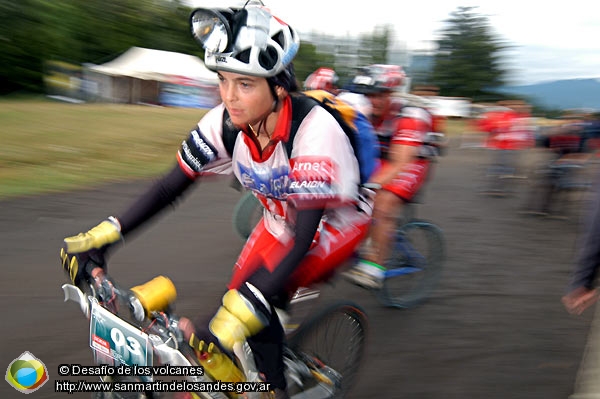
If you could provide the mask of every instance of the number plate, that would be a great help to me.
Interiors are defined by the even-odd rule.
[[[98,304],[97,300],[92,299],[91,315],[90,320],[90,347],[95,351],[97,355],[107,356],[115,360],[116,363],[129,365],[148,366],[152,366],[152,352],[148,336],[137,328],[118,317]]]

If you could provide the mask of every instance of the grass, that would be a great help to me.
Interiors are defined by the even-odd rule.
[[[70,104],[36,99],[32,100],[0,100],[0,199],[51,192],[56,192],[97,185],[101,183],[151,177],[164,172],[174,163],[176,151],[188,132],[204,114],[205,110],[107,104]]]
[[[52,192],[58,192],[93,186],[103,183],[153,177],[165,172],[175,161],[175,153],[188,132],[204,114],[205,110],[109,104],[70,104],[38,99],[11,100],[0,100],[0,199]],[[464,128],[464,121],[449,120],[446,127],[449,135],[460,133]]]

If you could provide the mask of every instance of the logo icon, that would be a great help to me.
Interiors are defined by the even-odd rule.
[[[35,391],[45,384],[48,380],[48,375],[46,367],[40,360],[33,356],[30,352],[26,351],[18,358],[14,360],[9,365],[6,372],[6,381],[17,390],[23,393],[28,394]]]

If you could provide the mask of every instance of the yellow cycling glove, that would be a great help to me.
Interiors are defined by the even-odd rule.
[[[85,233],[81,233],[75,236],[68,237],[64,239],[63,246],[60,251],[60,256],[63,267],[70,277],[71,281],[75,284],[79,283],[85,271],[85,267],[90,261],[98,266],[105,267],[104,252],[108,246],[117,242],[121,239],[120,224],[116,218],[111,217]]]
[[[231,351],[235,343],[244,341],[247,337],[255,334],[262,330],[268,323],[266,316],[255,308],[253,304],[245,297],[236,290],[232,289],[227,292],[223,298],[223,304],[210,322],[209,327],[212,334],[216,336],[223,347]]]

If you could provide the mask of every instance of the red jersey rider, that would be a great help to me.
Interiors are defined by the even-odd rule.
[[[370,242],[365,248],[360,262],[346,273],[346,277],[357,284],[371,288],[378,288],[382,285],[385,269],[384,265],[389,253],[397,218],[402,211],[403,204],[412,200],[424,183],[430,168],[429,158],[420,156],[420,151],[427,133],[432,132],[432,115],[423,108],[411,106],[403,106],[393,98],[393,92],[401,85],[404,75],[399,67],[376,65],[371,65],[354,78],[351,91],[367,95],[372,105],[371,121],[378,137],[383,166],[370,177],[370,182],[381,188],[376,194],[373,222],[370,228]]]
[[[488,148],[496,150],[521,150],[528,149],[534,146],[535,140],[533,132],[529,122],[530,118],[529,106],[525,103],[521,101],[514,100],[508,101],[500,102],[498,108],[488,112],[478,121],[479,129],[484,132],[488,133],[486,144]]]

